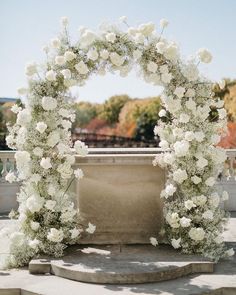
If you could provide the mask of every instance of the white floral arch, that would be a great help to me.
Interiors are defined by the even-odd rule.
[[[40,253],[44,253],[55,256],[61,256],[65,247],[70,244],[77,243],[83,231],[83,226],[79,224],[76,210],[67,188],[73,173],[78,179],[84,175],[80,169],[73,172],[71,167],[75,160],[75,153],[85,156],[88,148],[78,140],[72,150],[70,127],[75,118],[69,91],[70,87],[76,85],[82,86],[91,74],[104,75],[107,71],[112,72],[117,71],[125,77],[135,64],[146,82],[164,86],[164,92],[162,96],[163,108],[160,112],[160,119],[155,129],[161,140],[160,144],[164,151],[155,158],[154,163],[168,169],[167,185],[160,195],[164,198],[165,231],[166,241],[188,253],[198,253],[216,259],[228,253],[220,236],[226,216],[224,211],[219,208],[220,196],[213,190],[213,185],[225,159],[224,151],[214,146],[219,140],[218,132],[226,127],[226,115],[222,101],[213,98],[212,83],[199,75],[198,62],[211,62],[211,54],[205,49],[199,50],[196,58],[186,62],[181,61],[177,44],[168,41],[161,35],[168,23],[165,19],[160,22],[161,34],[157,34],[153,23],[143,24],[137,27],[129,27],[124,16],[120,20],[129,28],[124,32],[114,25],[102,26],[98,34],[86,28],[81,28],[79,42],[72,44],[67,31],[68,18],[62,18],[62,34],[51,41],[50,45],[43,48],[48,58],[43,67],[33,63],[26,65],[26,73],[29,83],[28,88],[19,88],[19,94],[28,96],[25,109],[15,106],[11,109],[17,114],[16,124],[11,127],[7,140],[8,146],[17,150],[15,157],[18,171],[16,176],[12,171],[6,176],[9,181],[21,180],[23,182],[18,198],[20,205],[18,212],[21,229],[11,235],[11,254],[9,260],[10,265],[21,265],[28,262],[30,258]],[[90,223],[85,231],[92,233],[96,228]],[[153,244],[157,243],[154,237],[150,239]]]

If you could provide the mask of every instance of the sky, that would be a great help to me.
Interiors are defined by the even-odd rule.
[[[117,22],[118,18],[124,15],[128,17],[128,23],[133,26],[146,22],[154,22],[157,26],[157,32],[160,19],[168,19],[170,23],[164,34],[168,39],[175,41],[179,44],[183,57],[193,54],[200,48],[204,47],[209,49],[212,53],[214,58],[211,64],[200,66],[203,74],[216,81],[225,78],[236,79],[236,19],[235,15],[236,7],[236,0],[95,0],[0,0],[0,38],[1,42],[0,51],[0,97],[17,97],[17,88],[26,86],[27,82],[24,72],[25,63],[33,61],[40,63],[44,61],[44,54],[41,48],[60,32],[60,18],[66,15],[69,19],[69,28],[70,34],[75,40],[78,35],[78,27],[83,26],[95,29],[104,21]],[[126,93],[132,97],[140,98],[159,94],[161,89],[146,83],[139,78],[138,79],[133,71],[128,77],[122,78],[117,75],[108,74],[104,77],[92,76],[84,87],[76,89],[75,93],[78,101],[83,100],[94,102],[102,102],[112,95]]]

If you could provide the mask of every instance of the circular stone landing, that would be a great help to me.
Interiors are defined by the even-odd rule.
[[[161,245],[156,248],[150,245],[120,245],[112,245],[96,246],[74,246],[67,249],[65,256],[61,259],[55,260],[39,259],[30,261],[29,270],[31,274],[50,273],[65,278],[78,281],[94,283],[121,284],[155,282],[173,279],[194,273],[209,272],[213,272],[213,263],[199,256],[185,255],[177,251],[166,245]]]

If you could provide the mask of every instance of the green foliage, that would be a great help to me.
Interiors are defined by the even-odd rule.
[[[100,117],[106,120],[109,124],[113,124],[117,123],[119,119],[119,115],[121,110],[126,103],[130,100],[130,97],[127,95],[115,95],[106,100],[103,106],[102,113],[101,111]]]
[[[98,113],[97,106],[94,104],[87,102],[81,101],[83,102],[80,102],[75,105],[76,111],[76,119],[74,125],[79,127],[83,127],[87,125],[92,119],[96,117]]]

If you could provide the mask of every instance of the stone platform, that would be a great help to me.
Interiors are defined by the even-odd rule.
[[[190,255],[184,255],[177,251],[166,245],[160,245],[156,248],[150,245],[125,245],[121,246],[115,245],[95,246],[78,246],[70,247],[62,259],[55,260],[39,259],[30,261],[29,270],[31,274],[51,273],[57,276],[77,281],[93,283],[112,284],[130,284],[156,282],[174,279],[196,273],[212,273],[214,265],[212,262],[198,256]]]

